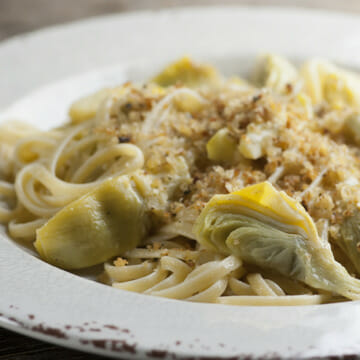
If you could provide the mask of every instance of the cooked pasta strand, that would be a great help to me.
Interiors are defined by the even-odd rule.
[[[115,282],[112,286],[119,289],[136,292],[143,292],[158,283],[165,279],[167,272],[158,267],[154,272],[141,278],[133,280],[122,282]]]
[[[315,305],[320,304],[325,302],[329,299],[322,295],[289,295],[285,296],[229,296],[219,297],[216,303],[230,305],[255,306],[286,306],[309,305]]]
[[[222,279],[217,281],[212,285],[208,288],[197,294],[187,298],[184,300],[195,302],[206,302],[211,303],[216,302],[217,299],[222,295],[226,288],[227,284],[227,280],[226,279]]]
[[[154,250],[144,249],[138,248],[125,253],[125,256],[129,258],[139,258],[146,259],[159,258],[163,256],[170,256],[185,260],[196,260],[199,255],[198,251],[187,250],[181,249],[168,249]]]
[[[251,288],[257,295],[262,296],[277,296],[276,292],[271,288],[273,287],[269,285],[261,275],[262,274],[249,274],[248,276],[247,274],[247,279]]]
[[[229,281],[229,286],[231,290],[234,295],[255,295],[255,293],[249,284],[246,284],[245,282],[238,280],[234,278],[230,278]]]
[[[211,262],[200,266],[190,273],[188,277],[181,283],[170,288],[152,293],[157,296],[167,297],[181,299],[191,296],[209,287],[215,281],[219,280],[241,265],[241,263],[236,257],[230,256],[223,260]]]
[[[109,276],[112,279],[117,282],[121,282],[133,280],[140,278],[149,274],[154,270],[155,264],[148,261],[143,262],[143,263],[136,265],[115,266],[105,263],[105,271]]]

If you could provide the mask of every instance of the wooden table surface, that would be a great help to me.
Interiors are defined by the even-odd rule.
[[[11,36],[52,25],[98,15],[143,9],[158,9],[166,7],[197,5],[216,5],[220,3],[227,5],[239,4],[250,5],[296,6],[337,10],[356,13],[360,13],[360,0],[237,0],[121,0],[0,0],[0,41]],[[0,328],[0,360],[45,360],[49,359],[54,360],[60,359],[65,360],[89,360],[102,359],[102,357],[94,356],[44,343]]]

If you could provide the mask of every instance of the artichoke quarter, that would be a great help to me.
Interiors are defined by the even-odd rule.
[[[134,186],[128,176],[120,176],[104,182],[91,192],[66,206],[37,231],[37,236],[34,244],[42,259],[50,263],[65,269],[78,269],[88,267],[105,261],[137,246],[146,234],[148,221],[144,202]]]
[[[189,57],[184,57],[179,60],[167,66],[161,73],[154,77],[151,81],[161,86],[165,87],[174,85],[178,83],[181,83],[186,86],[191,88],[195,88],[200,86],[204,84],[215,84],[219,82],[220,76],[215,68],[209,65],[205,64],[198,64],[192,61]]]
[[[301,205],[283,192],[278,192],[269,182],[263,182],[226,195],[216,195],[208,202],[195,223],[194,230],[197,240],[205,246],[214,250],[220,251],[224,254],[234,254],[247,263],[274,270],[303,282],[315,288],[334,292],[351,299],[360,299],[360,281],[352,277],[341,264],[335,260],[329,245],[320,239],[313,221]]]
[[[258,58],[252,77],[252,80],[257,86],[269,88],[278,93],[282,94],[287,92],[289,85],[301,85],[300,78],[296,67],[283,57],[277,55],[269,54],[265,54]]]

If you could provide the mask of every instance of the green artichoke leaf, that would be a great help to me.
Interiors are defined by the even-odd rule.
[[[336,238],[336,242],[343,251],[348,257],[354,266],[359,275],[360,273],[360,219],[360,212],[358,211],[351,216],[346,218],[342,224],[340,228],[340,236]]]
[[[275,269],[282,274],[298,278],[305,279],[304,266],[301,265],[307,261],[306,252],[304,251],[303,240],[299,235],[286,233],[258,220],[246,216],[238,215],[236,217],[237,228],[230,232],[227,237],[226,244],[231,253],[242,258],[245,262],[255,264],[261,267]],[[225,224],[228,219],[221,217],[216,221]]]
[[[148,220],[144,202],[134,186],[128,176],[120,176],[104,182],[91,192],[71,203],[61,210],[37,231],[37,236],[34,245],[43,260],[65,269],[79,269],[101,263],[139,245],[148,230]]]
[[[206,146],[207,154],[209,159],[216,162],[232,163],[235,159],[238,152],[237,146],[238,146],[236,141],[231,135],[227,128],[222,128],[215,133],[208,142]]]
[[[221,252],[227,255],[234,254],[247,263],[276,271],[281,274],[303,282],[312,287],[337,293],[351,299],[360,299],[360,281],[352,277],[341,264],[335,260],[329,245],[320,239],[313,221],[300,204],[283,192],[278,191],[269,183],[265,182],[251,186],[230,194],[214,196],[205,207],[196,222],[194,232],[198,241],[204,246]]]

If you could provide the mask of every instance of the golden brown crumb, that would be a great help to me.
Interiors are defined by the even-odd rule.
[[[119,257],[115,260],[113,261],[115,262],[113,262],[116,267],[120,267],[125,266],[128,264],[128,260],[124,259],[120,257]]]
[[[331,225],[340,224],[347,215],[355,211],[360,200],[360,191],[355,191],[353,185],[346,183],[349,178],[360,179],[360,162],[359,151],[355,146],[345,143],[345,138],[341,134],[341,126],[347,113],[328,109],[324,106],[313,113],[312,118],[291,89],[285,97],[250,87],[240,92],[228,87],[225,82],[222,86],[197,90],[197,94],[204,99],[206,105],[193,112],[183,111],[174,103],[168,101],[160,110],[158,104],[175,91],[181,91],[182,85],[156,92],[151,86],[141,87],[131,84],[127,85],[128,93],[112,105],[110,120],[97,126],[96,130],[110,135],[128,139],[133,143],[141,147],[145,157],[144,174],[154,175],[151,186],[159,198],[150,205],[153,218],[162,223],[173,222],[186,209],[192,209],[197,215],[213,195],[232,192],[245,186],[265,181],[281,167],[282,171],[273,184],[279,189],[296,198],[302,197],[302,203],[314,220],[328,219]],[[239,155],[233,163],[229,164],[211,161],[207,156],[206,144],[217,131],[223,128],[227,129],[232,139],[239,144],[244,137],[251,139],[264,133],[260,156],[254,159]],[[148,120],[152,115],[157,123],[146,132],[142,131],[143,123]],[[312,187],[312,183],[323,173],[321,181]]]

